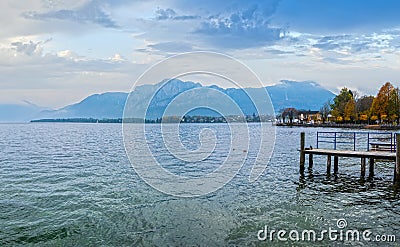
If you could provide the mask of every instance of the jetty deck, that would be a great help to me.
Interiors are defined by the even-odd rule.
[[[339,168],[339,157],[346,157],[361,158],[361,176],[364,177],[366,172],[366,159],[369,159],[369,177],[374,176],[375,160],[395,161],[394,172],[394,182],[400,182],[400,134],[390,133],[386,132],[382,133],[370,132],[317,132],[317,148],[305,148],[305,133],[302,131],[300,141],[300,173],[303,174],[305,166],[305,156],[309,155],[309,168],[312,168],[314,163],[313,158],[314,155],[323,155],[327,156],[327,174],[330,174],[331,170],[331,158],[334,157],[334,173],[337,173]],[[331,145],[331,148],[320,148],[321,144]],[[360,144],[365,145],[363,150],[360,150]],[[342,145],[340,150],[338,147]],[[357,140],[363,140],[358,142]]]
[[[378,151],[364,151],[342,150],[320,149],[305,149],[304,152],[305,154],[326,155],[336,156],[343,157],[365,158],[367,158],[389,160],[395,161],[396,159],[396,154],[392,152]]]

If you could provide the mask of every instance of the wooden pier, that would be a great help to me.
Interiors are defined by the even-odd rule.
[[[369,159],[369,175],[370,177],[374,176],[374,172],[375,160],[386,160],[395,162],[394,173],[394,182],[400,182],[400,134],[383,133],[349,132],[320,132],[323,134],[328,134],[332,136],[328,137],[321,137],[317,132],[317,148],[315,149],[311,147],[306,149],[305,144],[305,133],[301,131],[300,146],[300,173],[303,175],[305,168],[306,153],[309,157],[308,158],[309,168],[312,168],[314,163],[313,158],[314,155],[323,155],[327,156],[327,174],[331,174],[332,156],[334,157],[334,167],[333,171],[335,175],[339,169],[339,157],[347,157],[360,158],[361,170],[361,176],[365,178],[366,170],[366,160]],[[362,135],[368,135],[366,150],[362,150],[356,149],[356,140],[357,134]],[[390,135],[390,138],[387,136],[382,137],[381,139],[390,140],[390,142],[374,142],[369,140],[379,139],[376,137],[370,137],[379,134],[383,135]],[[326,143],[333,144],[333,149],[325,148],[319,148],[319,143]],[[337,149],[338,144],[345,144],[352,149],[342,150]],[[381,145],[384,148],[380,148],[380,143]],[[370,144],[373,148],[369,148]],[[330,141],[325,140],[330,138]]]

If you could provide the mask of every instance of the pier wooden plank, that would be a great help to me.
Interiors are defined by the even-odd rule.
[[[331,170],[331,157],[334,156],[334,174],[337,174],[339,166],[339,157],[346,157],[361,158],[361,177],[365,177],[366,169],[366,159],[369,159],[369,177],[374,177],[375,160],[384,160],[395,161],[394,177],[394,181],[396,184],[400,184],[400,134],[394,134],[395,144],[393,142],[393,134],[390,134],[391,142],[370,142],[370,139],[378,139],[376,138],[370,138],[370,134],[387,134],[385,133],[367,133],[368,137],[368,143],[372,146],[371,151],[368,146],[367,151],[356,150],[356,132],[353,132],[354,141],[353,142],[353,150],[336,150],[336,143],[350,143],[348,142],[337,142],[336,137],[338,132],[334,132],[334,149],[324,149],[318,148],[318,131],[317,134],[317,149],[309,148],[305,148],[305,133],[301,131],[301,137],[300,154],[300,170],[302,174],[304,171],[305,155],[309,154],[309,168],[312,168],[313,164],[313,155],[327,155],[327,174],[330,174]],[[320,132],[323,133],[332,133],[330,132]],[[328,141],[320,141],[324,143]]]
[[[320,149],[307,149],[303,151],[305,154],[326,155],[345,157],[366,158],[379,159],[396,160],[396,153],[391,152],[375,151],[364,151],[342,150]]]

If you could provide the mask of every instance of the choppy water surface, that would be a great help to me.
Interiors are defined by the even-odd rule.
[[[75,246],[186,246],[286,245],[333,245],[370,246],[378,243],[331,241],[312,242],[259,242],[256,233],[266,225],[271,229],[301,230],[306,229],[322,230],[330,227],[335,228],[338,219],[346,219],[349,228],[362,230],[371,229],[374,234],[397,234],[397,245],[400,240],[400,196],[392,186],[393,162],[377,162],[376,174],[373,179],[359,179],[359,159],[345,159],[339,161],[339,175],[325,176],[325,157],[315,157],[313,172],[306,171],[304,178],[298,175],[299,156],[297,150],[301,131],[306,131],[307,145],[315,145],[316,128],[278,128],[275,150],[268,168],[254,184],[248,181],[250,167],[245,165],[238,175],[228,184],[221,189],[208,195],[194,198],[180,198],[163,194],[154,189],[141,180],[132,168],[124,150],[120,124],[58,124],[0,124],[0,245]],[[198,167],[186,166],[177,167],[165,160],[166,166],[188,174],[195,172]],[[191,135],[206,125],[194,124],[187,127],[187,135]],[[204,162],[206,170],[213,169],[213,162]],[[211,157],[218,161],[219,155]],[[180,134],[185,135],[184,128]]]

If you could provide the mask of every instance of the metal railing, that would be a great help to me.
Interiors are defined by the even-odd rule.
[[[383,146],[385,151],[396,152],[396,145],[395,141],[396,133],[386,132],[317,132],[317,149],[323,144],[332,144],[334,150],[337,150],[339,146],[346,147],[346,150],[351,150],[355,151],[361,148],[370,152],[370,146],[376,147]],[[365,149],[363,147],[366,145]]]

